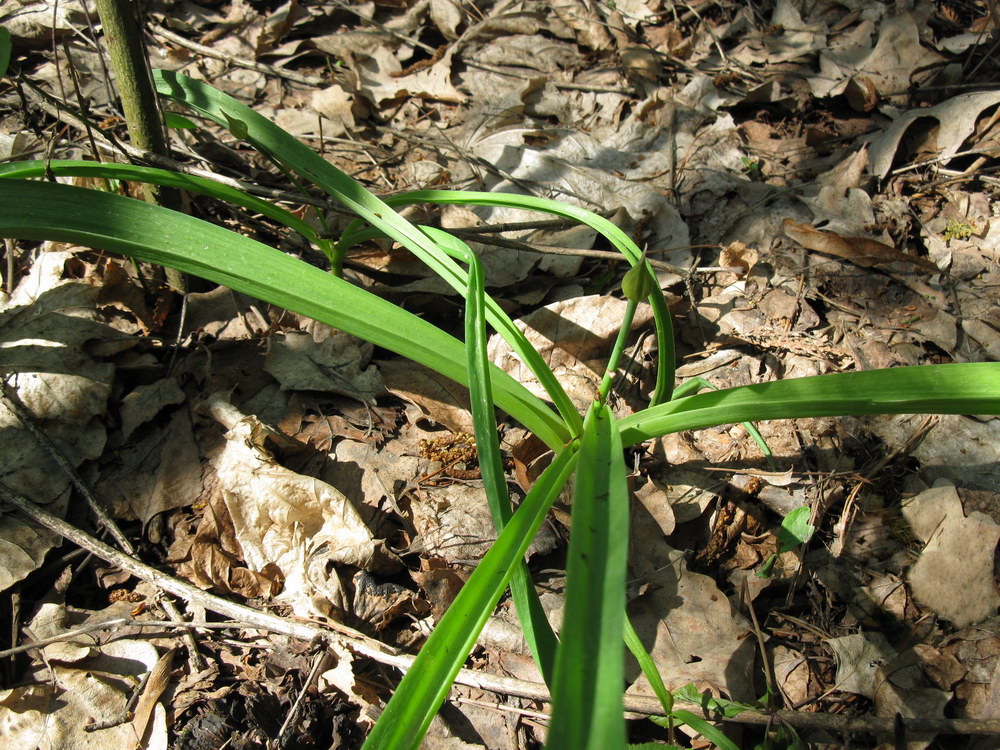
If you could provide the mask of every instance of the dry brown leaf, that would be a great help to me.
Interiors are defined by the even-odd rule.
[[[202,468],[192,429],[190,414],[185,407],[174,412],[166,424],[148,431],[138,440],[132,439],[103,461],[101,475],[94,487],[95,493],[120,518],[140,520],[144,526],[157,514],[194,503],[202,492]]]
[[[709,684],[716,694],[722,693],[736,700],[753,700],[750,674],[753,666],[754,650],[748,621],[736,610],[710,577],[688,571],[684,553],[671,548],[662,539],[643,548],[642,554],[632,556],[635,577],[650,585],[644,594],[629,603],[629,615],[641,639],[660,670],[668,689],[675,690],[691,682]],[[639,676],[628,689],[628,693],[653,694],[644,676]]]
[[[803,703],[809,698],[814,696],[815,687],[808,659],[800,652],[782,645],[778,645],[768,651],[778,687],[785,699],[786,705],[797,705]]]
[[[899,262],[908,264],[928,273],[939,273],[939,269],[924,258],[917,257],[903,253],[884,243],[862,237],[845,237],[833,232],[818,230],[790,219],[785,219],[783,224],[786,235],[808,249],[842,258],[862,267],[884,268],[887,264]]]
[[[378,364],[385,387],[393,394],[416,404],[424,415],[433,422],[444,426],[456,433],[472,433],[474,429],[471,415],[468,389],[452,380],[420,364],[400,359],[380,361]]]
[[[567,26],[574,31],[579,42],[595,51],[613,49],[613,42],[603,20],[591,4],[582,0],[554,0],[548,5],[558,18]]]
[[[264,445],[269,436],[280,441],[280,437],[253,417],[243,416],[218,394],[208,402],[213,417],[229,428],[224,446],[214,462],[220,489],[230,515],[243,558],[251,570],[262,572],[273,562],[286,580],[280,597],[305,617],[322,608],[322,598],[333,596],[337,607],[342,605],[340,589],[332,572],[333,566],[348,565],[364,569],[386,569],[392,567],[392,560],[380,540],[376,540],[349,499],[335,488],[317,479],[297,474],[278,464]],[[329,573],[324,580],[332,589],[319,591],[321,582],[310,573],[325,565]]]
[[[932,686],[924,673],[919,656],[913,649],[908,649],[887,664],[880,666],[876,672],[876,685],[873,697],[876,715],[886,717],[917,717],[944,718],[946,705],[952,700],[951,692],[938,689]],[[906,748],[914,750],[919,750],[930,745],[934,738],[932,734],[913,734],[907,737]]]
[[[872,698],[877,686],[876,673],[880,667],[892,661],[896,656],[896,652],[881,633],[870,633],[866,632],[826,639],[824,642],[833,650],[837,663],[837,670],[835,686],[837,690],[859,694]]]
[[[888,128],[872,141],[870,148],[871,172],[883,179],[891,169],[904,136],[913,124],[925,118],[937,121],[938,125],[925,136],[924,150],[944,164],[955,154],[960,151],[968,138],[974,133],[977,123],[986,110],[1000,103],[1000,91],[985,91],[961,94],[932,107],[907,111],[897,118]],[[926,142],[929,137],[933,142]]]
[[[318,340],[310,333],[296,331],[276,334],[272,337],[264,369],[277,379],[283,390],[308,390],[338,393],[368,403],[384,390],[376,367],[368,364],[373,346],[346,334],[325,332]]]
[[[1000,599],[994,580],[994,557],[1000,537],[1000,526],[991,517],[977,511],[964,515],[955,488],[942,487],[929,490],[909,500],[904,508],[904,517],[913,524],[915,533],[926,540],[926,546],[917,561],[909,571],[908,578],[914,597],[920,604],[962,628],[996,614]],[[944,504],[942,493],[952,501]]]

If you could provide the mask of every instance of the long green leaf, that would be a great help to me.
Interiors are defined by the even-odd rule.
[[[666,716],[673,711],[673,696],[666,688],[653,659],[642,643],[627,614],[624,621],[624,637],[626,645],[634,656],[655,695],[659,700]]]
[[[470,398],[479,461],[485,493],[493,521],[498,533],[502,531],[513,514],[507,483],[499,447],[488,356],[485,308],[485,281],[481,262],[466,244],[456,237],[438,229],[421,227],[441,248],[469,265],[469,287],[466,293],[465,335]],[[526,563],[521,561],[511,580],[511,592],[525,639],[546,683],[551,684],[554,669],[557,640],[541,605]]]
[[[623,444],[630,445],[670,433],[732,423],[777,419],[868,414],[947,414],[1000,415],[1000,363],[961,363],[830,374],[726,389],[685,397],[629,416],[619,421]]]
[[[143,182],[181,189],[244,207],[268,217],[298,232],[322,249],[325,254],[330,255],[330,241],[319,239],[315,231],[309,224],[293,214],[264,200],[226,184],[198,176],[138,165],[70,160],[37,160],[0,164],[0,178],[20,179],[45,177],[48,171],[57,176],[75,176]]]
[[[629,503],[626,471],[619,431],[608,405],[594,402],[585,419],[574,489],[564,611],[553,690],[553,711],[546,747],[560,750],[564,748],[606,750],[626,747],[626,731],[623,712],[624,666],[623,634],[626,602],[626,574],[629,537]]]
[[[321,188],[365,221],[409,249],[459,293],[464,295],[467,284],[467,273],[418,229],[389,206],[277,125],[231,97],[203,83],[174,72],[154,70],[154,80],[160,93],[191,108],[228,129],[283,165]],[[563,419],[575,435],[582,421],[571,401],[540,355],[527,342],[508,316],[492,299],[487,298],[487,313],[491,326],[505,337],[546,390]]]
[[[6,27],[0,26],[0,79],[6,75],[10,60],[12,49],[11,35],[9,31]]]
[[[690,726],[697,731],[704,737],[716,745],[719,750],[740,750],[736,744],[724,734],[722,730],[688,710],[678,709],[673,712],[673,716],[681,722]]]
[[[463,587],[428,639],[396,690],[363,746],[365,750],[401,750],[418,747],[431,721],[450,690],[453,681],[515,570],[576,463],[577,453],[576,444],[572,443],[546,468],[511,519]]]
[[[465,354],[462,343],[415,316],[336,277],[260,243],[198,219],[132,199],[96,191],[50,183],[0,180],[0,236],[33,240],[60,240],[115,251],[129,256],[178,269],[319,320],[415,360],[461,383],[466,383]],[[492,374],[498,404],[534,432],[551,448],[560,448],[570,437],[563,423],[538,399],[504,372],[495,368]]]
[[[636,244],[618,227],[608,220],[585,209],[550,199],[516,194],[463,191],[423,190],[398,194],[385,199],[386,204],[395,207],[420,203],[506,207],[540,212],[573,220],[588,226],[604,236],[634,266],[641,262],[643,256]],[[675,353],[674,336],[670,313],[663,294],[656,283],[648,299],[653,311],[658,341],[657,380],[651,403],[655,405],[669,400],[672,392],[675,368]],[[357,240],[350,237],[351,226],[343,242],[351,244]]]

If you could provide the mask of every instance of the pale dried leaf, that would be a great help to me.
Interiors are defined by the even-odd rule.
[[[795,705],[803,702],[811,696],[811,673],[809,662],[800,651],[779,645],[770,650],[770,657],[778,687],[784,697],[787,705]]]
[[[277,333],[272,337],[264,369],[278,380],[283,390],[309,390],[339,393],[365,403],[373,401],[375,395],[384,391],[377,369],[368,363],[373,345],[342,333],[336,333],[316,342],[310,333],[298,332]]]
[[[987,109],[1000,103],[1000,91],[984,91],[958,95],[933,107],[911,110],[901,115],[880,135],[870,145],[871,172],[883,179],[891,169],[902,139],[912,124],[923,118],[930,118],[938,121],[938,127],[932,132],[933,143],[928,146],[937,152],[937,159],[944,163],[960,150],[967,139],[974,132],[977,122]]]
[[[297,474],[278,464],[265,447],[265,441],[272,432],[253,417],[243,417],[233,424],[226,436],[226,443],[215,463],[222,495],[232,520],[243,558],[251,570],[261,572],[270,564],[277,565],[285,579],[285,587],[280,597],[303,616],[308,616],[316,605],[312,601],[318,583],[306,574],[312,560],[322,558],[325,563],[363,568],[382,567],[387,559],[382,542],[374,538],[351,501],[335,488],[317,479]],[[212,413],[225,424],[232,424],[232,408],[215,400]]]
[[[990,418],[983,420],[954,415],[938,416],[934,429],[910,454],[921,463],[920,475],[928,484],[940,479],[947,479],[959,487],[1000,492],[1000,464],[997,460],[997,447],[1000,443],[1000,419]],[[886,444],[886,451],[898,450],[906,444],[925,417],[919,416],[881,416],[868,418],[864,421]]]
[[[133,725],[127,722],[92,732],[81,731],[83,726],[94,721],[102,722],[121,718],[132,690],[143,673],[153,668],[157,661],[156,649],[147,641],[119,639],[98,645],[90,634],[77,637],[76,642],[62,644],[61,654],[74,653],[73,661],[67,662],[54,658],[34,666],[26,685],[0,694],[0,723],[5,743],[10,747],[50,750],[119,750],[136,747],[138,742]],[[63,605],[45,604],[27,628],[36,637],[48,637],[61,634],[66,629],[66,612]],[[153,715],[149,738],[144,746],[148,750],[167,750],[167,737],[165,715],[162,705],[158,705]],[[93,613],[89,619],[108,619],[109,609],[101,613]]]
[[[327,88],[315,91],[312,96],[311,103],[313,110],[327,119],[329,123],[323,122],[323,136],[339,137],[346,133],[353,133],[356,129],[353,111],[354,95],[337,84]]]
[[[939,488],[921,494],[910,501],[904,511],[908,520],[915,519],[915,532],[927,539],[925,548],[909,572],[908,579],[916,601],[961,628],[996,614],[1000,601],[994,580],[994,556],[1000,537],[1000,526],[990,517],[976,510],[965,516],[953,488]],[[946,498],[952,498],[947,505],[942,501]]]
[[[836,689],[873,698],[876,686],[876,673],[878,669],[894,659],[896,652],[881,633],[872,633],[866,632],[831,638],[824,641],[833,651],[837,662]]]
[[[114,372],[112,365],[97,361],[87,352],[96,343],[122,340],[123,334],[105,325],[95,306],[99,290],[78,282],[63,282],[62,274],[70,253],[43,253],[0,311],[0,369],[26,408],[72,466],[101,455],[107,436],[101,420],[105,413]],[[0,465],[6,486],[48,507],[49,512],[62,515],[68,495],[69,479],[50,454],[24,427],[20,420],[5,403],[0,408]],[[0,546],[7,548],[0,569],[0,586],[5,588],[34,570],[47,550],[55,543],[58,537],[15,514],[0,518]]]

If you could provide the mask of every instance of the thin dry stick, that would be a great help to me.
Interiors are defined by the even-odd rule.
[[[7,405],[36,441],[60,467],[83,497],[98,520],[99,525],[109,533],[123,550],[134,554],[134,547],[90,490],[59,448],[53,442],[37,425],[34,417],[23,403],[15,389],[4,379],[0,379],[0,389]]]
[[[116,629],[120,626],[132,628],[152,628],[185,630],[204,629],[237,629],[242,630],[253,629],[248,623],[235,621],[217,622],[157,620],[140,620],[124,617],[118,617],[107,620],[89,624],[61,634],[5,650],[0,651],[0,659],[33,650],[39,650],[53,643],[73,640],[79,636],[103,630]],[[153,637],[144,635],[140,637]]]
[[[322,88],[332,83],[321,78],[303,75],[278,66],[271,65],[224,53],[207,46],[197,43],[156,24],[149,24],[154,34],[178,45],[194,51],[203,56],[217,59],[227,62],[236,67],[240,67],[262,73],[277,76],[307,86],[315,88]]]
[[[413,663],[415,656],[402,653],[339,623],[329,623],[332,629],[308,622],[283,618],[222,599],[121,553],[42,509],[0,484],[0,498],[52,531],[66,538],[104,560],[204,608],[245,623],[246,627],[275,632],[305,641],[320,639],[337,648],[367,657],[405,672]],[[777,718],[799,729],[857,734],[861,733],[891,735],[894,731],[895,720],[881,717],[859,717],[779,711],[771,715],[749,712],[730,718],[707,715],[709,719],[740,724],[765,725]],[[456,678],[456,683],[497,693],[546,702],[552,700],[545,685],[462,668]],[[1000,735],[1000,719],[907,719],[902,719],[906,732],[980,735]],[[662,708],[655,696],[627,695],[623,703],[626,710],[647,715],[662,715]],[[675,707],[696,711],[702,710],[699,705],[675,700]]]
[[[83,497],[103,528],[111,535],[122,549],[129,554],[134,555],[135,549],[131,542],[123,533],[60,450],[46,434],[36,424],[33,416],[21,401],[17,391],[4,380],[0,379],[0,386],[6,403],[39,444],[44,448],[70,479],[75,488]],[[187,647],[188,657],[195,672],[205,667],[197,647],[197,643],[192,633],[188,632],[184,636]],[[162,596],[159,602],[170,618],[178,622],[183,621],[183,617],[172,600]]]

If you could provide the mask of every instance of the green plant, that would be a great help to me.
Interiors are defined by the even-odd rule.
[[[643,274],[651,273],[635,244],[613,224],[583,209],[530,196],[425,190],[380,200],[268,120],[213,88],[177,74],[157,71],[157,90],[251,143],[285,169],[320,188],[360,217],[335,246],[326,245],[309,227],[284,210],[227,187],[183,175],[124,165],[51,162],[54,174],[88,174],[177,186],[251,207],[303,234],[327,253],[336,272],[349,245],[378,233],[407,247],[464,297],[467,312],[464,343],[417,317],[337,277],[229,230],[159,207],[109,193],[20,179],[44,175],[45,163],[11,164],[0,168],[0,236],[28,240],[62,240],[101,248],[194,274],[331,325],[421,363],[469,387],[487,501],[500,534],[426,642],[367,739],[366,748],[417,747],[487,619],[509,584],[531,649],[553,694],[549,747],[623,748],[626,730],[622,716],[623,641],[635,652],[673,727],[685,721],[708,735],[713,729],[699,717],[678,710],[624,614],[628,511],[623,448],[669,433],[735,422],[829,415],[914,412],[1000,414],[1000,364],[958,364],[828,375],[695,394],[703,381],[674,390],[673,339],[667,306],[658,288],[633,274],[629,280],[630,308],[645,294],[654,311],[659,346],[657,382],[650,407],[619,421],[610,413],[603,384],[582,418],[551,371],[502,309],[486,294],[479,260],[462,242],[438,229],[414,226],[393,209],[412,202],[514,206],[574,219],[595,228]],[[558,643],[544,618],[523,559],[527,548],[559,492],[575,471],[572,531],[567,565],[566,620]],[[507,492],[496,438],[494,404],[521,422],[552,449],[556,455],[514,513]],[[554,409],[486,360],[486,324],[503,336],[543,385]],[[621,335],[608,359],[616,363],[625,339]]]
[[[815,529],[809,522],[811,507],[803,506],[790,511],[783,519],[779,529],[779,544],[777,552],[768,558],[757,573],[758,577],[769,577],[778,555],[792,550],[810,540]]]
[[[944,240],[949,241],[955,239],[967,239],[978,232],[979,228],[973,223],[956,219],[949,219],[943,234]]]

